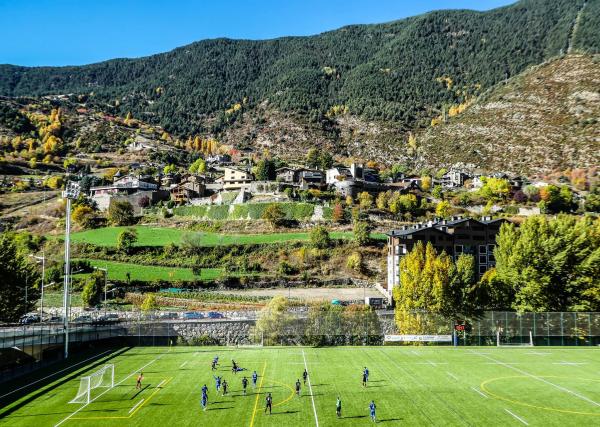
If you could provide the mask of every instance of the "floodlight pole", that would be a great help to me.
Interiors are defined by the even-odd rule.
[[[42,252],[42,256],[30,255],[32,257],[39,261],[41,261],[42,265],[41,289],[40,313],[40,323],[44,322],[43,321],[43,309],[44,293],[45,265],[45,255],[43,250]],[[27,299],[27,287],[26,289],[26,301]]]
[[[64,255],[65,261],[63,298],[64,316],[63,320],[64,328],[64,358],[67,359],[69,355],[68,349],[69,343],[69,288],[71,268],[70,265],[70,239],[71,217],[71,204],[72,200],[77,198],[79,194],[79,185],[72,182],[66,184],[63,196],[66,200],[65,242]]]

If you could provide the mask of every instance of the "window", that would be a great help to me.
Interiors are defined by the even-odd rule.
[[[461,254],[463,251],[463,246],[461,245],[455,245],[455,249],[454,250],[456,254]]]
[[[490,262],[494,262],[495,264],[495,258],[493,254],[494,253],[490,253],[488,256],[489,263]]]
[[[487,259],[486,255],[480,255],[479,258],[479,263],[480,265],[485,264],[487,264]]]
[[[488,252],[493,253],[495,246],[494,244],[488,244]]]
[[[479,254],[485,254],[487,253],[487,249],[486,245],[479,245]]]
[[[486,271],[487,267],[484,265],[480,265],[479,268],[479,274],[484,274]]]

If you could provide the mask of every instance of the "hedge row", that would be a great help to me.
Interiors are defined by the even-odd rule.
[[[249,204],[229,205],[191,206],[183,206],[174,208],[173,213],[177,216],[184,216],[210,220],[239,220],[248,219],[257,220],[262,218],[263,213],[271,203],[247,203]],[[293,203],[278,203],[285,214],[287,220],[306,220],[310,219],[314,211],[314,205],[309,203]],[[331,217],[331,208],[324,208],[324,215]]]

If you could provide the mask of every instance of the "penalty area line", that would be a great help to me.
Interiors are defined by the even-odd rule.
[[[160,359],[162,355],[154,359],[149,362],[143,366],[133,371],[126,377],[117,383],[111,388],[109,388],[92,399],[87,403],[83,405],[72,413],[56,424],[55,423],[55,427],[57,427],[61,425],[71,418],[97,399],[105,394],[131,377],[137,372],[140,372],[148,366]]]
[[[519,421],[525,425],[529,425],[524,419],[505,408],[505,411]]]
[[[473,387],[471,387],[471,389],[479,394],[485,398],[488,398],[488,396],[481,391]]]
[[[131,412],[135,410],[138,406],[144,402],[144,401],[143,397],[139,402],[130,409],[128,413],[131,414]]]

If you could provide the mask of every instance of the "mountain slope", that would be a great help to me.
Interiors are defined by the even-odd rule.
[[[457,163],[471,164],[482,169],[537,175],[570,168],[587,168],[600,166],[600,55],[569,55],[535,67],[493,89],[463,113],[439,125],[429,129],[419,136],[422,161],[428,165],[447,166]]]
[[[498,82],[548,58],[566,50],[575,19],[586,0],[523,0],[515,4],[483,13],[463,10],[439,11],[386,24],[352,26],[310,37],[292,37],[262,41],[229,40],[223,39],[201,41],[169,52],[138,59],[120,59],[79,67],[47,67],[31,68],[0,65],[0,94],[10,96],[67,93],[86,94],[87,100],[100,104],[114,114],[133,112],[134,116],[163,126],[169,131],[180,134],[207,133],[219,134],[247,112],[267,103],[269,109],[302,115],[306,121],[328,127],[332,108],[339,105],[347,114],[369,120],[392,121],[407,129],[429,121],[443,105],[459,103]],[[577,45],[590,51],[596,49],[597,34],[584,31]],[[447,90],[436,78],[451,78],[453,90]],[[590,27],[585,13],[579,26],[584,30]],[[586,8],[593,11],[600,0],[591,0]]]

